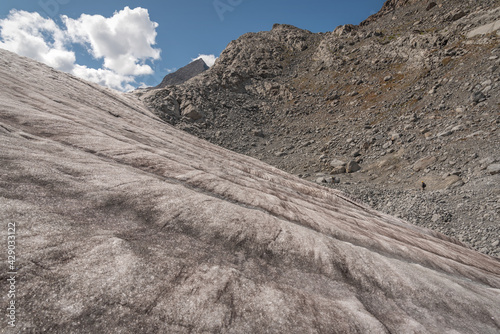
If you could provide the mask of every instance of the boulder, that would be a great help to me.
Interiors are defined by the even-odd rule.
[[[464,11],[459,9],[456,9],[446,17],[446,20],[449,21],[456,21],[467,15],[467,12]]]
[[[451,130],[447,130],[442,132],[441,132],[436,135],[436,137],[445,137],[449,136],[453,134],[453,131]]]
[[[486,97],[483,92],[479,91],[474,93],[473,93],[470,98],[471,102],[476,103],[476,104],[486,100]]]
[[[346,163],[346,162],[336,159],[335,159],[330,162],[330,166],[336,168],[341,167],[345,167]]]
[[[487,172],[492,175],[500,174],[500,164],[492,164],[487,167]]]
[[[437,5],[436,2],[432,1],[430,2],[429,2],[426,8],[426,11],[428,11],[435,7]]]
[[[346,167],[344,166],[337,166],[339,167],[334,167],[331,172],[332,175],[333,173],[333,175],[346,173]]]
[[[180,108],[179,104],[176,100],[176,99],[170,96],[168,96],[164,101],[164,102],[160,109],[163,112],[171,116],[178,117],[180,117]]]
[[[187,106],[182,109],[182,111],[181,115],[186,117],[192,121],[196,121],[203,118],[204,116],[203,112],[202,112],[192,104],[188,104]]]
[[[498,20],[481,26],[474,29],[467,33],[467,38],[472,38],[477,36],[489,34],[496,31],[500,29],[500,20]]]
[[[355,161],[349,161],[346,166],[346,172],[349,173],[354,173],[360,170],[361,170],[361,168],[359,164]]]

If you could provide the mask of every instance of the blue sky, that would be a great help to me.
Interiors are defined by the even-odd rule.
[[[248,32],[271,30],[273,23],[285,23],[315,32],[332,31],[336,26],[348,23],[357,24],[381,8],[385,0],[328,1],[266,0],[184,0],[173,1],[67,0],[43,0],[25,1],[1,0],[0,5],[0,47],[37,59],[57,68],[116,89],[125,90],[142,85],[157,85],[168,72],[182,67],[200,55],[219,56],[229,42]],[[17,10],[13,16],[12,9]]]

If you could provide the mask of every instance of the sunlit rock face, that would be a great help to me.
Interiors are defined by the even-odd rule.
[[[0,217],[3,241],[7,239],[7,222],[16,224],[17,308],[16,328],[3,326],[5,333],[424,333],[498,333],[500,329],[500,264],[496,259],[477,253],[442,235],[413,226],[346,198],[342,193],[297,178],[254,159],[225,150],[168,126],[133,99],[49,68],[34,61],[0,50]],[[2,282],[8,278],[6,261],[1,261]],[[10,302],[4,293],[0,306],[5,310]]]

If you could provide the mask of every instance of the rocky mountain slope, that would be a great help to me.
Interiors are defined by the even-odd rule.
[[[4,285],[15,269],[14,298],[4,292],[0,303],[3,310],[15,300],[16,328],[2,324],[2,333],[402,333],[499,333],[500,321],[500,260],[476,252],[441,234],[406,223],[351,200],[338,191],[303,180],[257,160],[208,143],[164,123],[135,100],[0,49],[0,221],[5,224],[1,234],[6,246],[7,224],[15,225],[15,263],[8,265],[4,251],[0,265],[0,277]]]
[[[433,228],[459,239],[484,253],[500,257],[500,105],[499,56],[500,1],[496,0],[480,1],[461,1],[388,0],[380,11],[357,26],[345,25],[325,33],[313,33],[288,25],[277,24],[269,31],[246,34],[231,42],[211,69],[183,85],[135,94],[160,117],[179,128],[224,147],[259,159],[303,178],[342,190],[372,206],[421,226]],[[424,192],[420,188],[422,180],[428,185]]]
[[[194,61],[176,71],[165,76],[161,83],[154,88],[163,88],[169,85],[176,85],[181,84],[198,75],[209,69],[209,68],[203,60],[204,59],[198,59]]]

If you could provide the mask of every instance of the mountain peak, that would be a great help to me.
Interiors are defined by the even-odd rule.
[[[197,64],[201,65],[207,69],[209,68],[209,67],[202,58],[197,58],[199,59],[196,59],[187,65],[186,66]]]
[[[187,65],[174,72],[169,74],[165,76],[161,83],[154,88],[163,88],[170,85],[179,85],[209,69],[209,67],[202,58],[198,58]]]

